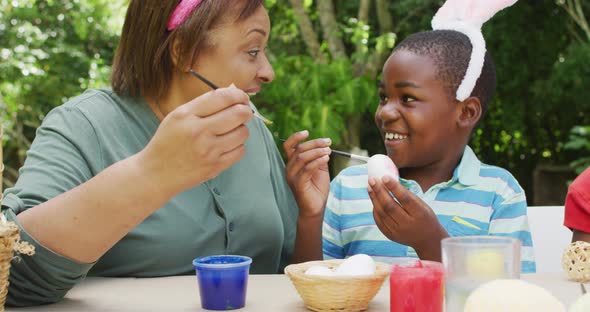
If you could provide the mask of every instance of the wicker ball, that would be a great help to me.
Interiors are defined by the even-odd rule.
[[[577,282],[590,282],[590,243],[582,241],[577,241],[568,245],[568,246],[564,251],[562,258],[562,267],[567,274],[568,278]]]
[[[333,270],[345,260],[339,259],[337,260],[313,261],[297,264],[290,265],[285,268],[285,272],[289,277],[308,309],[319,312],[329,311],[348,312],[363,311],[367,309],[369,303],[379,291],[390,272],[390,265],[385,263],[376,262],[376,269],[375,274],[366,276],[342,276],[306,275],[304,271],[313,266],[325,266]]]

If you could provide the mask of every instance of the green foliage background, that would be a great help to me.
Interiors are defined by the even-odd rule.
[[[483,161],[504,167],[512,171],[530,195],[532,191],[532,171],[541,163],[566,164],[573,162],[578,171],[589,164],[588,126],[590,118],[590,43],[561,7],[552,1],[520,0],[516,5],[498,14],[484,26],[484,37],[497,65],[498,85],[497,94],[471,144]],[[0,115],[4,131],[5,184],[9,186],[15,181],[36,128],[49,110],[90,87],[108,86],[110,67],[124,15],[125,0],[0,0]],[[430,29],[430,19],[442,2],[433,0],[391,0],[389,10],[392,15],[395,35],[380,32],[374,9],[367,25],[357,22],[358,1],[340,0],[333,1],[349,58],[319,64],[309,56],[299,31],[292,8],[287,0],[266,0],[273,26],[269,47],[277,79],[253,100],[276,122],[271,128],[277,138],[285,138],[294,131],[309,129],[315,137],[330,136],[337,146],[346,147],[347,120],[351,116],[362,116],[361,145],[371,153],[383,152],[383,148],[373,123],[372,115],[377,104],[376,85],[377,75],[358,76],[354,74],[354,62],[368,61],[371,53],[378,49],[390,50],[394,42],[413,32]],[[305,0],[307,10],[314,25],[319,29],[319,15],[312,0]],[[582,1],[583,11],[590,17],[590,1]],[[326,42],[322,42],[322,49],[327,54]]]
[[[102,0],[52,0],[46,1],[24,0],[0,0],[0,109],[4,132],[3,142],[5,165],[5,182],[9,187],[16,180],[18,169],[24,161],[25,153],[34,137],[36,128],[49,110],[90,87],[103,86],[107,84],[111,61],[118,38],[119,29],[113,27],[120,23],[121,7]]]

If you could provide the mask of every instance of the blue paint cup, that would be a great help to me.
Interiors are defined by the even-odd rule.
[[[245,302],[249,270],[252,259],[246,256],[230,255],[217,255],[213,256],[200,257],[193,260],[193,266],[195,267],[199,288],[202,308],[209,310],[231,310],[241,308],[245,306]]]

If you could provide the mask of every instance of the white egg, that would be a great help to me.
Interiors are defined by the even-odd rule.
[[[306,275],[319,275],[326,276],[335,275],[335,272],[330,269],[330,268],[323,266],[311,266],[313,267],[309,267],[305,272]]]
[[[397,180],[399,179],[399,173],[397,168],[391,159],[391,158],[386,155],[381,154],[377,154],[370,157],[367,165],[368,169],[368,177],[374,177],[377,179],[381,179],[383,176],[388,175]]]
[[[336,275],[356,276],[363,275],[373,275],[376,270],[376,265],[373,259],[369,256],[365,254],[358,254],[348,258],[341,263],[335,270]]]

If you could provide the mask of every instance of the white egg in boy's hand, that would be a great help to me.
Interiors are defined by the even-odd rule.
[[[369,178],[372,177],[379,179],[386,175],[391,176],[394,180],[399,180],[399,174],[398,169],[389,156],[381,154],[377,154],[369,158],[367,168],[368,166],[368,174]]]

